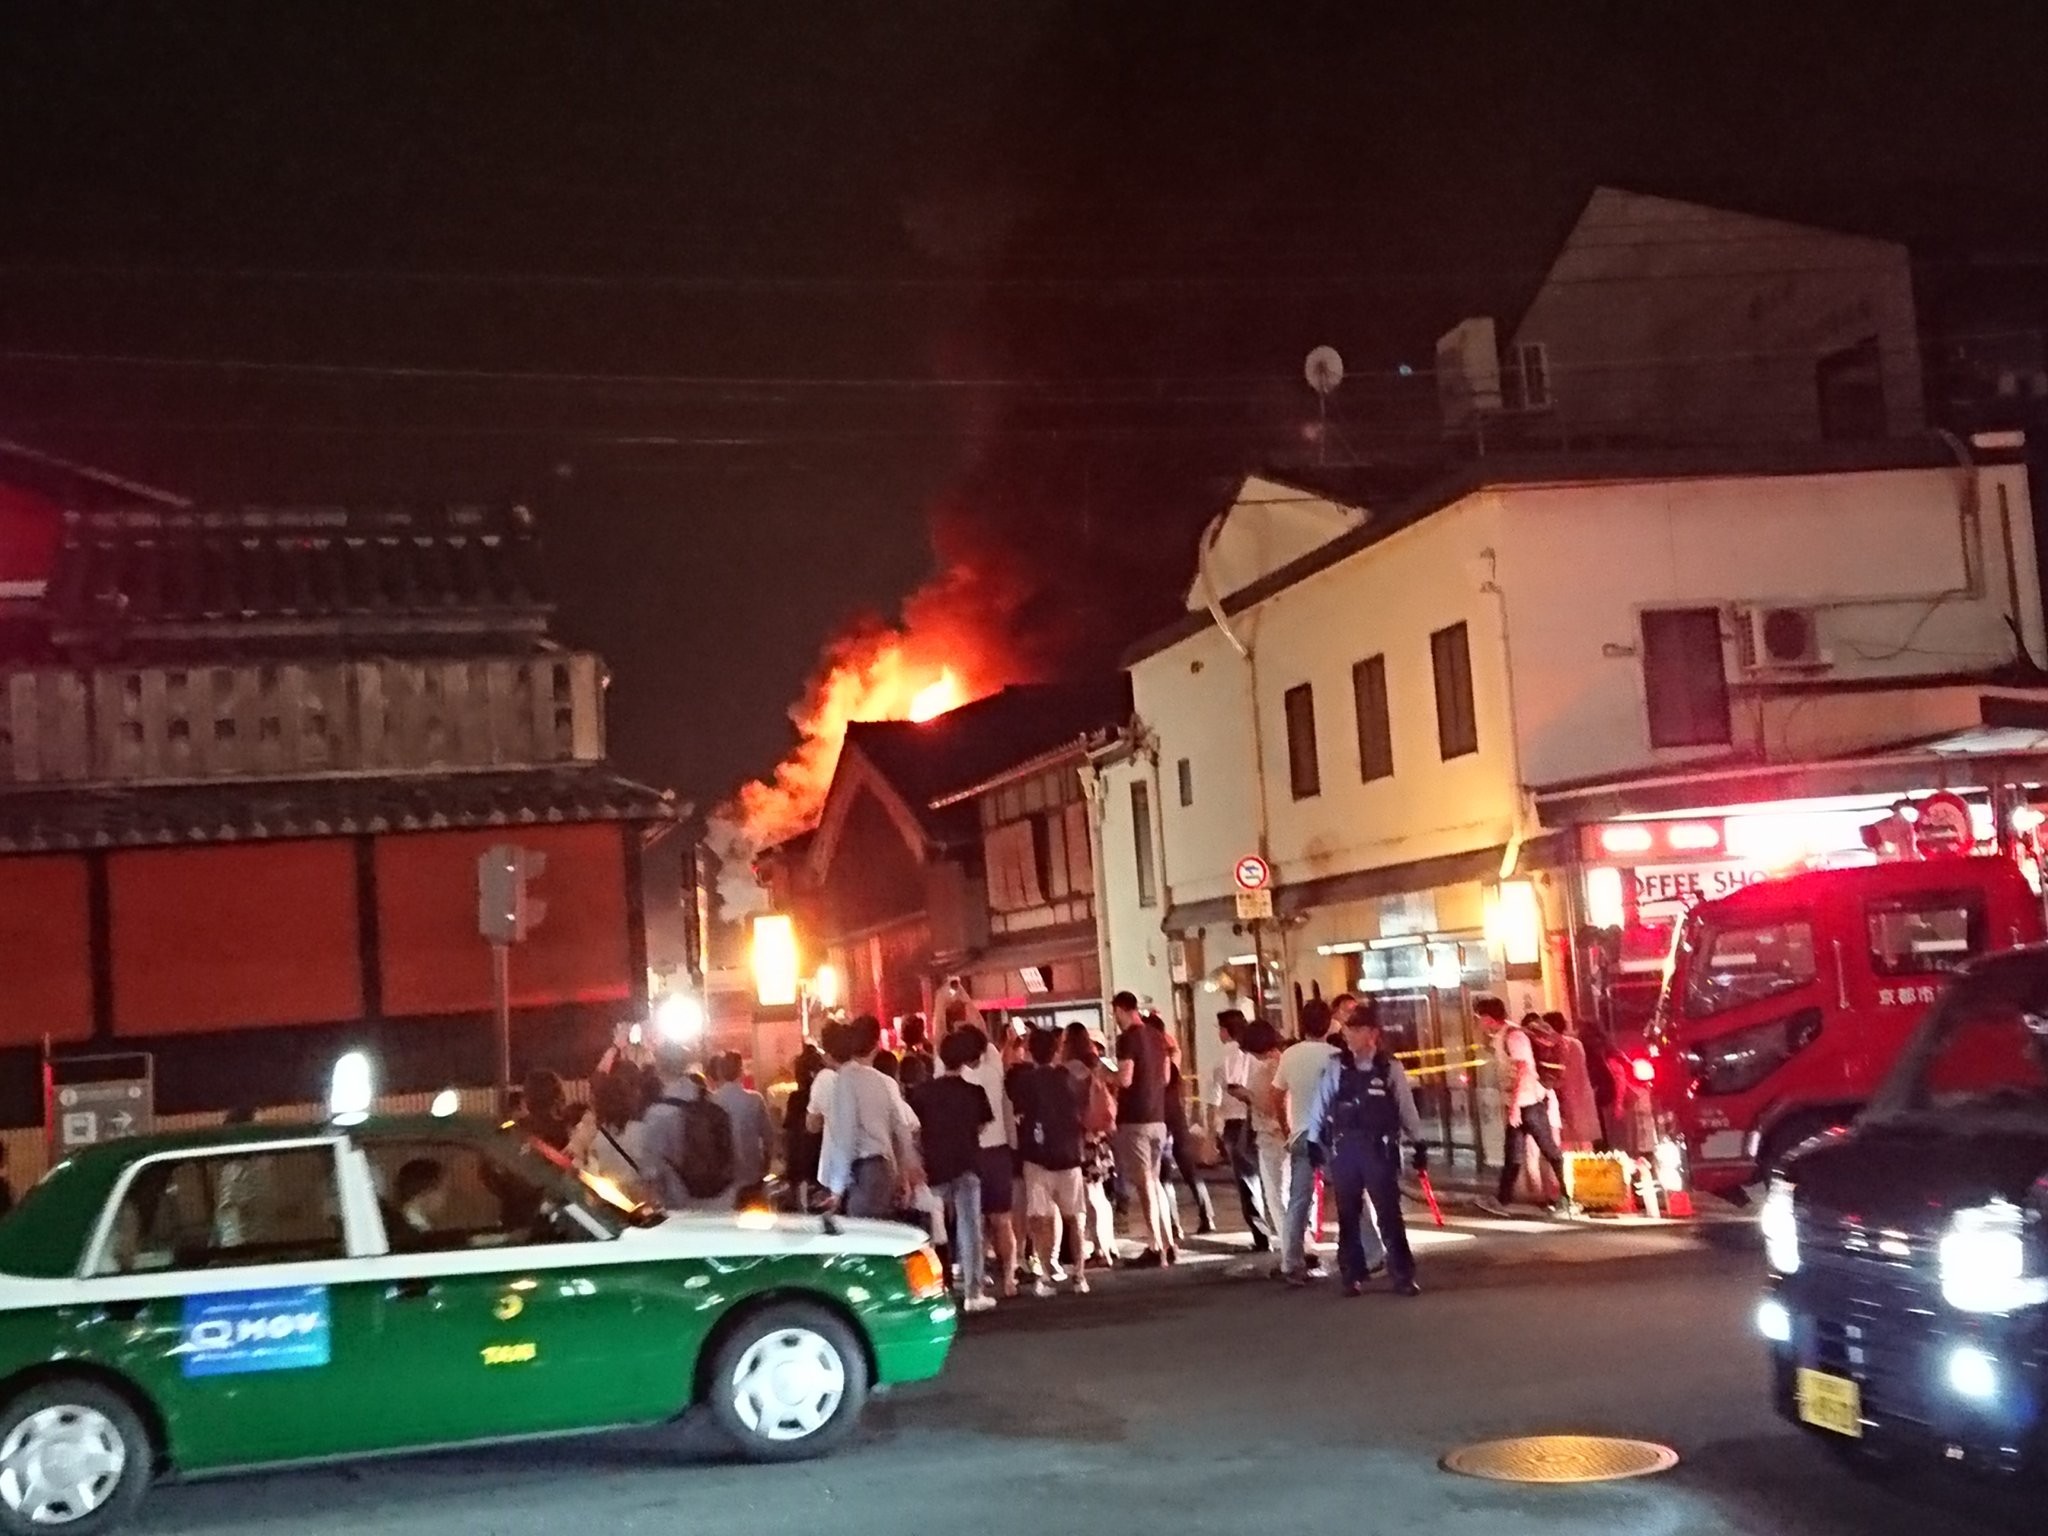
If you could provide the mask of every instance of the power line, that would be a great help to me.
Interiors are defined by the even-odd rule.
[[[395,382],[507,384],[612,388],[660,388],[723,391],[796,390],[904,391],[987,390],[1035,391],[1058,398],[1055,391],[1118,388],[1156,391],[1186,384],[1299,385],[1295,373],[1148,375],[1058,380],[1015,376],[818,376],[665,374],[404,364],[370,364],[158,354],[92,353],[36,349],[3,349],[0,361],[30,365],[261,374],[341,379],[378,379]],[[1628,358],[1549,361],[1553,375],[1637,369],[1660,372],[1696,365],[1718,365],[1817,356],[1812,346]],[[1434,365],[1352,370],[1346,380],[1408,385],[1435,377]],[[1937,339],[1944,343],[2037,338],[2039,328],[2019,327],[1947,334]]]

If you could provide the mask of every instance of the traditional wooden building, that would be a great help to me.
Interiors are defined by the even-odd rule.
[[[645,1010],[646,966],[640,875],[643,840],[675,814],[667,797],[606,767],[603,661],[552,642],[534,519],[523,507],[420,510],[192,508],[140,499],[63,513],[46,574],[14,571],[0,681],[0,1124],[31,1125],[40,1115],[39,1052],[149,1051],[163,1114],[316,1097],[334,1056],[353,1045],[372,1049],[389,1092],[488,1084],[494,1072],[491,959],[477,931],[476,856],[506,841],[544,853],[546,920],[513,955],[514,1063],[583,1071],[619,1020]]]
[[[1066,809],[1078,801],[1083,743],[1097,740],[1129,718],[1128,696],[1120,678],[1102,686],[1016,686],[927,722],[862,722],[851,726],[816,830],[766,853],[757,866],[777,906],[795,914],[807,962],[835,964],[844,978],[847,1006],[893,1021],[933,1010],[939,990],[955,976],[992,1005],[1025,1007],[1058,992],[1095,1004],[1101,993],[1094,967],[1085,818]],[[1043,835],[1044,876],[1021,877],[1019,826],[1026,841]],[[1048,892],[1044,926],[1029,910]],[[1026,976],[1044,980],[1045,990],[1034,990]]]

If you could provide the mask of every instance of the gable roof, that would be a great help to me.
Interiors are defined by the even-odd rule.
[[[961,793],[992,780],[1010,768],[1086,735],[1120,727],[1132,713],[1128,678],[1120,674],[1083,683],[1016,685],[927,721],[857,722],[850,725],[817,832],[806,852],[814,879],[829,869],[850,801],[862,791],[875,793],[922,858],[931,850],[973,842],[979,835],[978,811]]]
[[[1782,476],[1956,468],[1956,455],[1944,442],[1931,438],[1641,449],[1578,454],[1548,453],[1486,457],[1466,463],[1338,537],[1221,599],[1226,617],[1250,609],[1310,577],[1481,491],[1528,487],[1626,483],[1636,481]],[[1215,624],[1211,613],[1194,611],[1136,642],[1121,658],[1125,671]],[[1975,450],[1975,463],[2020,462],[2022,455],[2012,449]]]
[[[925,722],[863,722],[849,726],[847,738],[888,783],[929,818],[935,805],[1002,772],[1010,766],[1093,731],[1122,724],[1131,714],[1128,684],[1119,676],[1080,684],[1016,685]]]

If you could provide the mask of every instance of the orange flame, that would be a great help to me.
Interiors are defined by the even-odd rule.
[[[854,636],[836,644],[805,699],[790,711],[799,742],[770,777],[745,784],[712,831],[722,857],[746,857],[809,830],[816,822],[836,767],[849,723],[886,720],[931,720],[993,690],[998,680],[983,681],[965,658],[943,660],[925,655],[934,645],[894,629]]]
[[[709,838],[724,867],[719,882],[723,912],[729,919],[759,908],[764,895],[751,876],[753,855],[814,828],[836,770],[848,725],[856,722],[933,719],[1028,676],[1018,658],[1001,655],[1002,586],[956,566],[925,585],[906,602],[900,625],[866,626],[831,643],[803,699],[789,710],[798,741],[770,777],[744,784],[732,801],[711,819]]]
[[[952,668],[944,668],[936,680],[918,692],[911,701],[906,716],[911,721],[921,723],[929,721],[958,708],[967,701],[964,689]]]

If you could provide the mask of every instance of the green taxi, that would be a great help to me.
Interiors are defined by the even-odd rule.
[[[939,1263],[916,1230],[895,1224],[741,1213],[664,1215],[575,1170],[546,1148],[497,1126],[436,1119],[366,1121],[352,1126],[242,1127],[107,1143],[57,1165],[0,1226],[0,1532],[96,1532],[120,1522],[158,1475],[192,1475],[667,1422],[701,1404],[743,1455],[771,1461],[822,1453],[849,1435],[872,1388],[936,1376],[955,1333],[955,1314]]]

